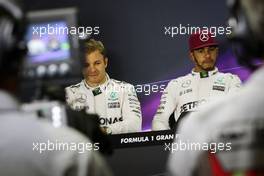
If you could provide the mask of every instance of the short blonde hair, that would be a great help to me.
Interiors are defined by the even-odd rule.
[[[98,40],[92,39],[91,39],[84,44],[85,45],[84,48],[86,54],[89,54],[93,52],[98,50],[105,58],[106,56],[106,50],[102,42]]]

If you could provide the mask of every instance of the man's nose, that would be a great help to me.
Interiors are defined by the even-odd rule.
[[[209,58],[210,56],[210,51],[207,49],[205,49],[204,52],[206,58]]]
[[[95,72],[96,70],[95,66],[91,65],[89,69],[90,72]]]

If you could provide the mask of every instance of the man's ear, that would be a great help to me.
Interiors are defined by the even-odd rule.
[[[108,64],[108,58],[106,57],[104,58],[105,68],[107,68]]]

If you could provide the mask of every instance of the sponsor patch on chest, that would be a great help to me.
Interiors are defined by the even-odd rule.
[[[224,91],[225,91],[225,86],[220,86],[214,85],[213,88],[213,90]]]
[[[108,103],[108,108],[111,108],[109,109],[114,108],[120,108],[120,103],[118,102],[110,102],[112,103]]]
[[[191,93],[192,91],[192,89],[186,89],[182,91],[180,91],[179,95],[181,96],[185,94]]]

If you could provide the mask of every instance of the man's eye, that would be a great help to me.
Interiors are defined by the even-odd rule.
[[[217,48],[215,47],[210,47],[209,50],[211,51],[213,51]]]
[[[98,65],[102,63],[101,62],[97,62],[94,64]]]
[[[198,49],[199,54],[200,53],[203,53],[203,49]]]

